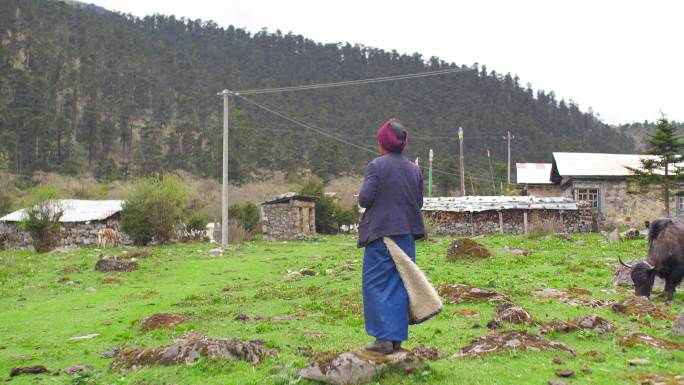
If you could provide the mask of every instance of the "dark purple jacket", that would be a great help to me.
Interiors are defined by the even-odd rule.
[[[375,159],[369,163],[359,195],[359,205],[366,209],[359,225],[359,234],[358,247],[363,247],[375,240],[386,236],[411,234],[417,239],[423,238],[425,233],[423,220],[420,210],[423,204],[423,179],[420,168],[399,153],[390,153]]]

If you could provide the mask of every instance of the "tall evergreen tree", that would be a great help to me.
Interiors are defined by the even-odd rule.
[[[633,175],[633,179],[641,188],[641,192],[647,191],[647,188],[655,186],[661,189],[664,202],[664,216],[670,217],[670,196],[677,183],[684,181],[684,167],[682,167],[684,144],[684,139],[678,133],[678,126],[669,121],[663,113],[658,120],[654,132],[648,135],[648,150],[644,153],[655,156],[641,160],[642,168],[629,168]]]

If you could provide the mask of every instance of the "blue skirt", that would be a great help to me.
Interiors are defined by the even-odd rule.
[[[408,332],[409,318],[408,313],[409,302],[408,295],[392,258],[382,239],[378,239],[370,243],[365,247],[363,264],[362,287],[364,310],[365,327],[368,334],[378,339],[393,341],[403,341],[408,339]],[[415,262],[416,249],[414,236],[409,234],[391,237],[404,252]]]

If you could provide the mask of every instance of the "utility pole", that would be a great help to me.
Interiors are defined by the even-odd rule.
[[[490,152],[489,148],[486,148],[487,157],[488,157],[489,168],[492,185],[493,190],[493,194],[496,195],[496,190],[493,173],[493,169],[492,165]]]
[[[503,138],[508,140],[507,141],[508,155],[507,176],[507,182],[509,186],[511,183],[511,140],[516,138],[513,136],[511,136],[510,131],[507,131],[507,136]]]
[[[431,197],[432,195],[432,178],[433,156],[434,154],[432,149],[430,149],[429,152],[429,160],[428,181],[428,196]]]
[[[459,127],[458,136],[459,136],[460,158],[460,167],[461,189],[461,196],[466,196],[465,180],[464,163],[463,140],[463,131],[462,127]]]
[[[225,89],[217,95],[223,95],[223,158],[222,167],[223,165],[222,174],[222,209],[221,236],[222,248],[225,249],[228,247],[228,167],[229,122],[229,110],[228,106],[230,91]]]

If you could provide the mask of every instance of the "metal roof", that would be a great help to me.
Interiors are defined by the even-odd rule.
[[[551,179],[551,175],[552,163],[516,163],[517,184],[552,184]]]
[[[474,212],[517,209],[536,209],[559,210],[577,210],[577,202],[569,198],[561,197],[508,196],[466,196],[464,197],[425,197],[423,203],[422,211]]]
[[[658,159],[655,155],[619,154],[587,153],[553,152],[553,155],[555,168],[561,177],[566,176],[630,176],[631,172],[625,167],[638,168],[642,168],[641,159]]]
[[[316,198],[312,196],[304,195],[298,193],[292,192],[288,192],[283,194],[282,194],[271,200],[261,203],[264,204],[271,204],[284,203],[294,199],[306,201],[315,201]]]
[[[64,212],[59,222],[78,222],[97,221],[104,220],[121,211],[124,200],[83,200],[65,199],[56,201]],[[17,222],[23,219],[25,210],[21,209],[0,218],[0,221],[13,222]]]

